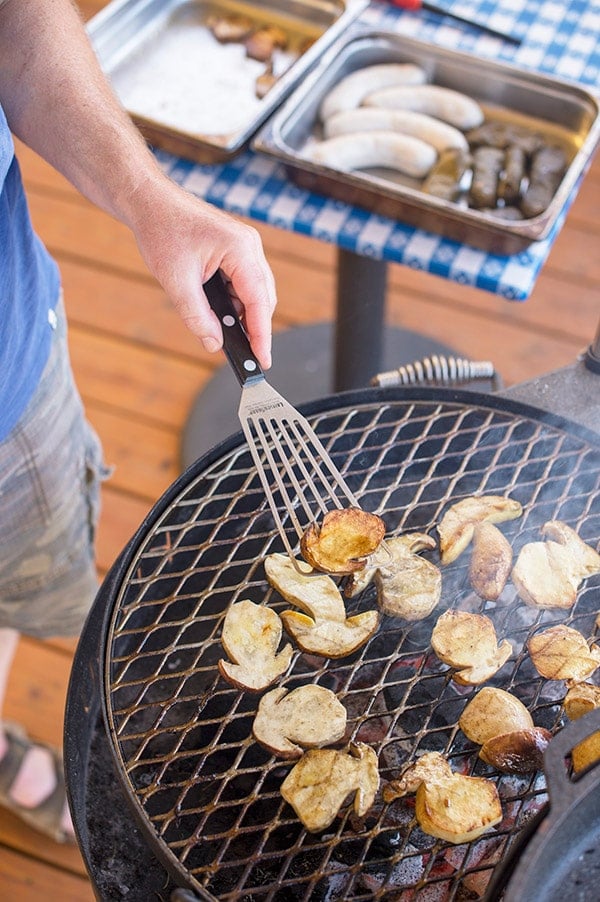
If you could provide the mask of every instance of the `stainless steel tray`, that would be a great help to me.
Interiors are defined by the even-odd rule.
[[[115,0],[88,22],[88,34],[101,64],[120,100],[147,139],[156,146],[199,162],[215,162],[233,157],[248,145],[250,138],[327,48],[367,5],[369,0],[195,0]],[[285,50],[276,50],[273,59],[277,82],[261,100],[255,94],[256,79],[265,69],[265,64],[247,57],[243,43],[219,43],[206,23],[214,15],[244,15],[259,26],[278,25],[285,33],[289,42]]]
[[[600,135],[599,100],[579,86],[508,65],[448,50],[393,34],[372,31],[356,24],[348,34],[334,42],[308,76],[254,138],[251,147],[283,161],[291,178],[300,186],[492,253],[514,254],[550,233],[580,177],[587,167]],[[501,220],[498,216],[429,195],[420,190],[421,182],[387,169],[346,172],[315,163],[305,158],[306,147],[321,136],[318,109],[323,98],[341,78],[361,67],[384,62],[414,62],[426,70],[429,81],[468,94],[480,103],[487,119],[502,119],[532,127],[565,149],[569,162],[567,170],[550,204],[543,213],[533,218],[516,221]]]

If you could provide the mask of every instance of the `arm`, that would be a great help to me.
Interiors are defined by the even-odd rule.
[[[276,302],[273,276],[265,259],[259,234],[256,230],[185,192],[163,174],[138,131],[116,99],[99,66],[79,15],[70,0],[0,0],[0,100],[13,133],[69,179],[81,194],[131,228],[147,267],[162,285],[191,331],[200,338],[208,351],[218,350],[222,343],[221,327],[208,305],[201,285],[220,267],[231,282],[233,294],[239,298],[253,349],[264,367],[270,366],[271,316]]]

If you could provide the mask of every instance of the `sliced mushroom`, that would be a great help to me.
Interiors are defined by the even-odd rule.
[[[251,33],[255,27],[253,21],[248,17],[244,15],[231,13],[232,14],[220,14],[210,15],[205,22],[207,26],[217,40],[222,43],[231,43],[244,41]]]
[[[319,747],[335,743],[343,737],[346,728],[347,716],[346,710],[333,692],[321,686],[310,684],[289,691],[283,687],[274,689],[261,698],[252,728],[255,739],[275,754],[287,758],[298,758],[305,748]]]
[[[373,749],[362,742],[350,745],[348,752],[329,749],[312,749],[304,753],[283,782],[281,789],[282,796],[293,808],[308,832],[319,832],[330,826],[350,793],[354,793],[354,810],[359,817],[364,817],[373,803],[379,784],[379,777],[377,756]]]
[[[466,776],[452,772],[448,763],[438,752],[430,752],[423,755],[416,763],[408,766],[398,781],[393,781],[384,788],[384,799],[389,801],[416,790],[416,800],[415,811],[417,820],[422,830],[428,834],[455,844],[471,841],[501,821],[503,814],[497,790],[492,782],[484,778]]]
[[[252,32],[245,40],[246,53],[249,58],[262,62],[266,62],[270,60],[275,49],[286,49],[288,42],[288,38],[285,32],[277,26],[273,25],[267,25]]]
[[[582,580],[591,575],[600,572],[600,554],[581,540],[575,531],[561,521],[549,521],[542,527],[542,533],[549,541],[534,542],[524,545],[519,554],[511,575],[512,580],[522,600],[529,604],[544,608],[570,608],[575,603],[579,586]]]
[[[365,643],[376,630],[379,622],[379,612],[374,610],[363,612],[347,618],[342,595],[331,577],[316,572],[303,562],[297,562],[298,570],[292,560],[285,554],[271,554],[265,560],[265,569],[269,583],[290,603],[300,608],[304,613],[293,611],[283,611],[281,618],[288,633],[292,635],[303,651],[334,658],[342,657],[351,653]]]
[[[505,639],[498,645],[494,625],[488,616],[459,611],[448,610],[438,618],[432,633],[431,642],[436,655],[445,663],[457,669],[452,678],[461,685],[477,685],[492,677],[504,664],[512,653],[511,643]]]
[[[530,730],[534,727],[532,716],[524,704],[514,695],[504,690],[494,687],[482,687],[466,706],[459,719],[459,726],[465,735],[474,742],[481,745],[498,735],[519,731]]]
[[[313,524],[306,530],[301,540],[301,552],[303,557],[314,569],[333,574],[348,574],[362,569],[365,565],[365,559],[379,547],[385,535],[385,524],[380,517],[357,508],[347,508],[328,512],[324,517],[319,528]]]
[[[440,600],[442,579],[440,569],[426,559],[419,556],[417,552],[436,548],[436,541],[425,533],[413,533],[402,536],[386,539],[385,547],[372,556],[364,570],[352,576],[350,584],[345,592],[352,597],[365,588],[368,583],[374,580],[377,587],[378,601],[380,607],[385,614],[401,617],[410,621],[414,621],[427,618]]]
[[[489,496],[472,496],[464,499],[451,506],[444,515],[438,527],[442,563],[447,564],[453,562],[467,547],[473,536],[474,529],[477,523],[486,522],[496,523],[514,519],[522,515],[522,507],[519,502],[504,496]]]
[[[574,628],[560,624],[537,633],[528,640],[527,647],[533,663],[539,674],[547,679],[582,681],[592,674],[600,664],[600,647],[596,646],[589,647],[583,635]]]
[[[600,687],[591,683],[583,682],[574,685],[569,688],[564,700],[564,705],[565,711],[570,720],[575,720],[581,717],[600,706]]]
[[[282,623],[276,612],[263,605],[258,605],[249,600],[243,600],[231,605],[226,614],[222,634],[223,647],[233,663],[222,659],[218,663],[219,670],[225,679],[237,687],[254,691],[260,691],[273,683],[289,666],[292,655],[292,647],[289,643],[278,653],[278,649],[282,634]]]
[[[474,590],[483,600],[496,600],[503,590],[511,571],[513,554],[511,545],[499,529],[492,522],[485,522],[476,525],[473,534],[473,542],[469,573],[471,585]]]
[[[534,727],[496,735],[486,740],[479,752],[479,757],[484,761],[502,772],[521,775],[533,772],[542,768],[543,764],[543,755],[553,735],[543,727]]]
[[[570,720],[575,720],[600,706],[600,687],[589,683],[580,683],[571,687],[568,691],[564,701],[565,711]],[[579,773],[598,761],[600,757],[600,732],[595,732],[574,747],[571,755],[574,772]]]

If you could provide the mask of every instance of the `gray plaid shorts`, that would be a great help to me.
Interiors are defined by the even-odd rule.
[[[56,308],[57,322],[50,356],[37,389],[20,421],[0,447],[0,628],[12,628],[33,637],[70,636],[79,634],[98,587],[94,555],[95,530],[99,513],[100,483],[110,474],[104,465],[99,439],[86,420],[81,400],[74,383],[68,351],[66,319],[62,299]]]

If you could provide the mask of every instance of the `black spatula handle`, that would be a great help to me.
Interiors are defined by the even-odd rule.
[[[223,349],[242,387],[262,379],[264,375],[258,361],[251,348],[250,343],[233,304],[225,281],[220,271],[217,271],[214,276],[205,283],[203,287],[212,310],[218,317],[222,327],[224,339]]]

